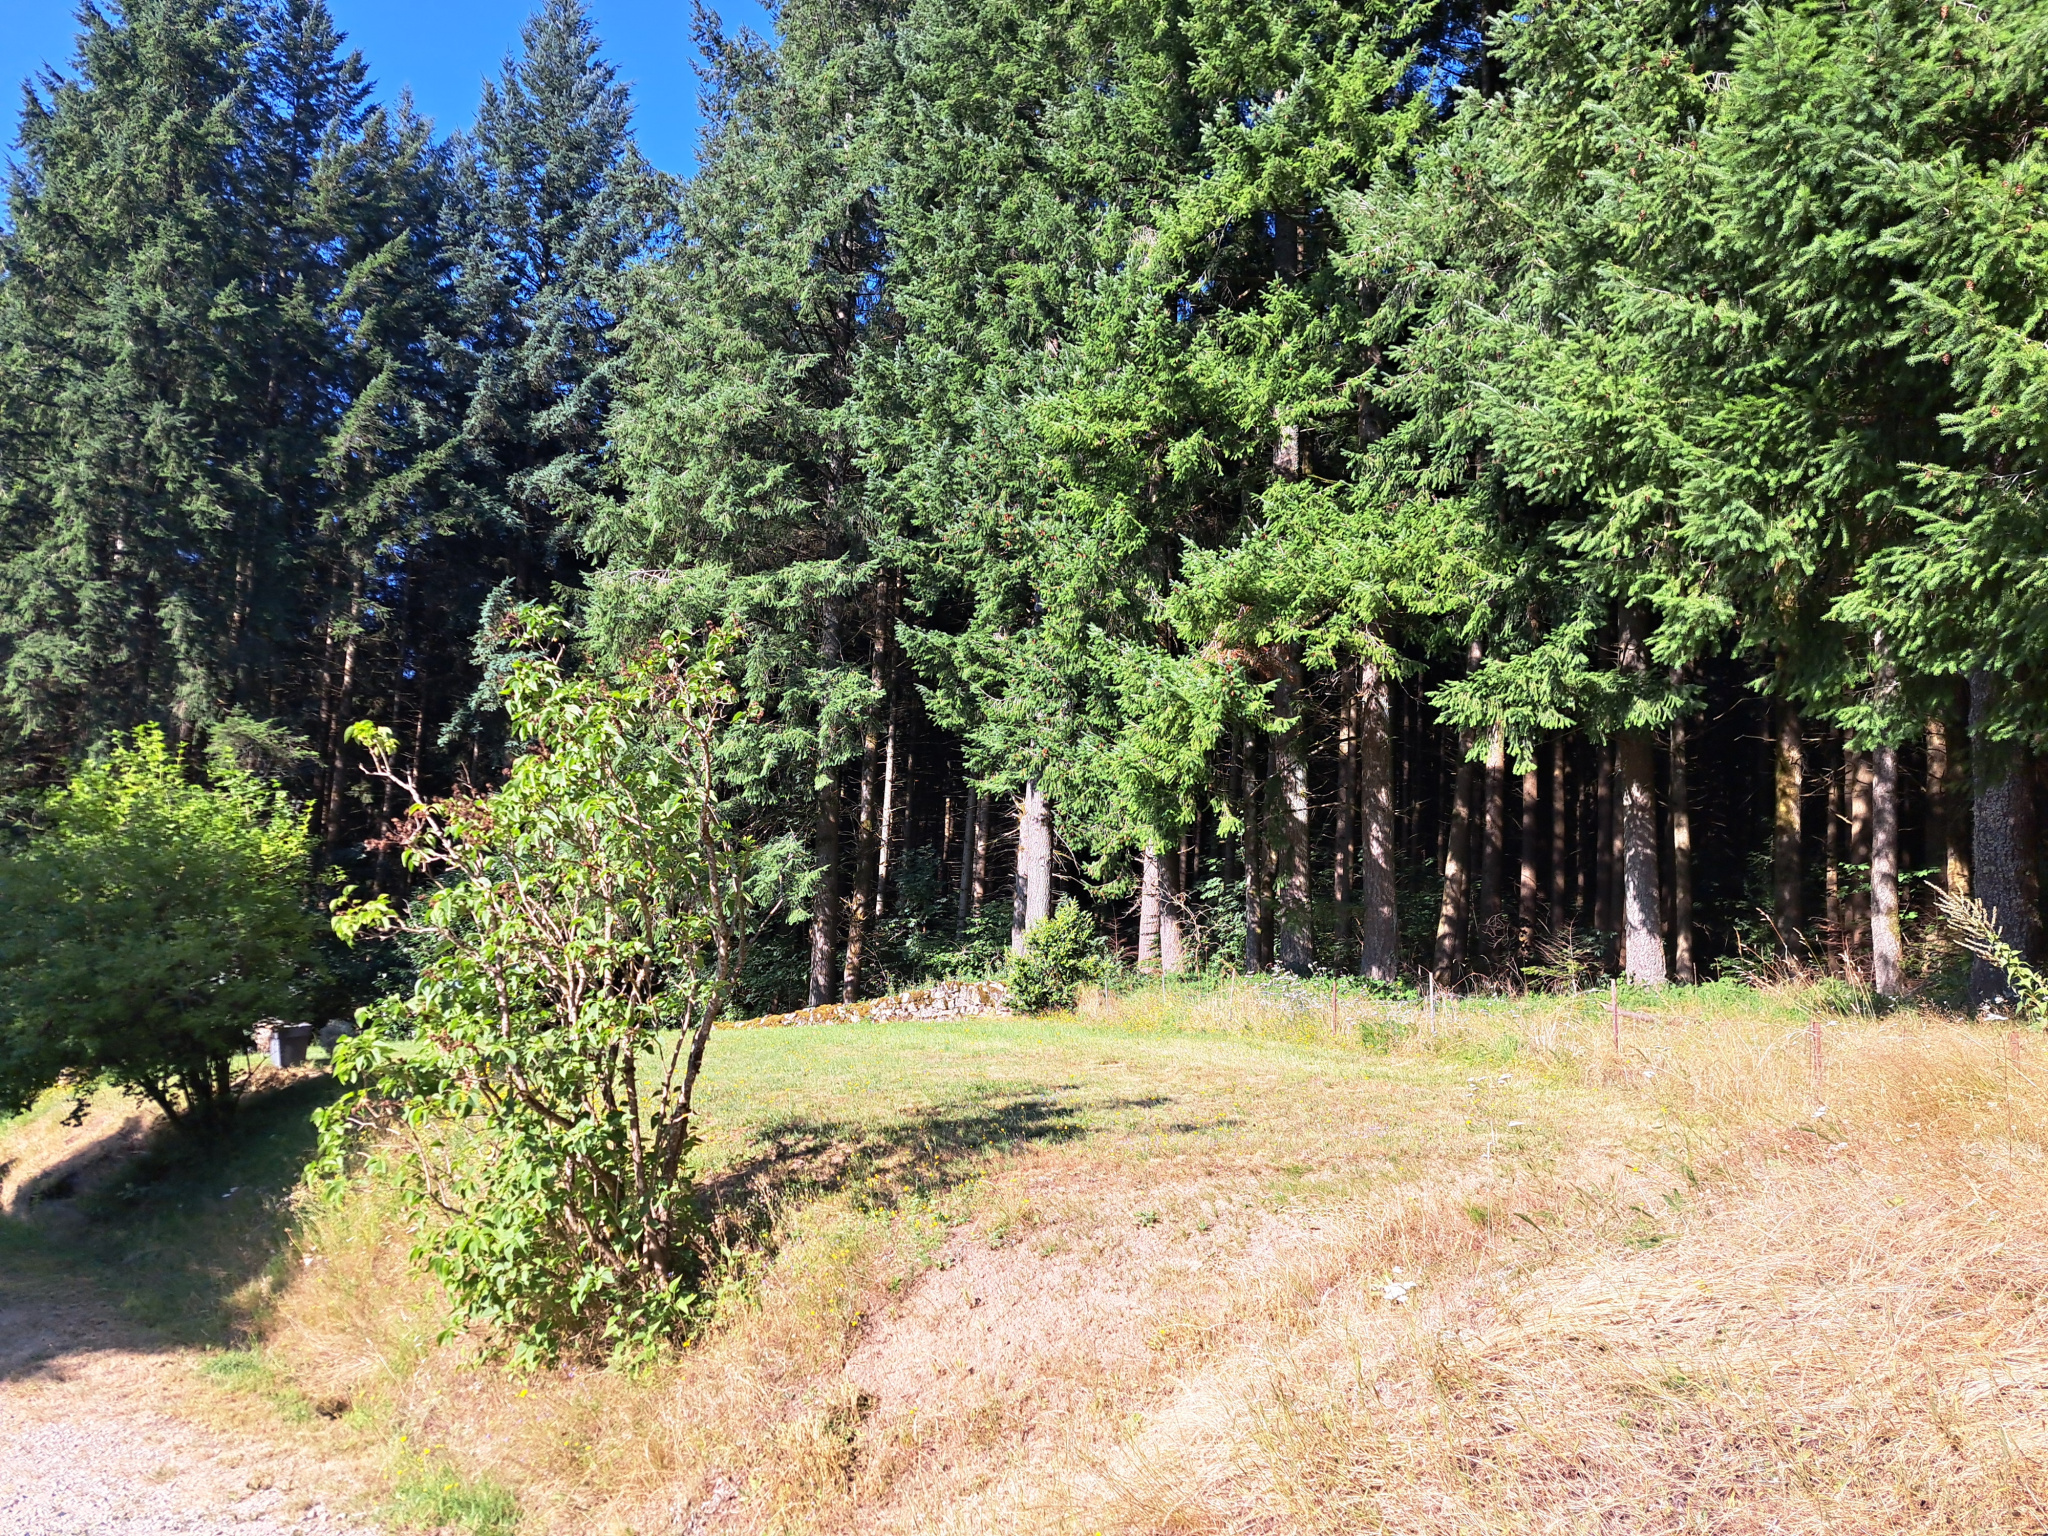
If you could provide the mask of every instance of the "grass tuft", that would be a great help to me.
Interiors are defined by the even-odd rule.
[[[507,1488],[488,1478],[464,1478],[442,1459],[400,1452],[402,1467],[394,1479],[391,1497],[380,1514],[402,1529],[467,1532],[471,1536],[511,1536],[521,1523],[518,1502]]]

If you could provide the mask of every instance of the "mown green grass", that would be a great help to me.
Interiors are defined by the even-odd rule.
[[[1513,1034],[1488,1034],[1457,1052],[1388,1056],[1347,1044],[1321,1044],[1166,1029],[1131,1030],[1061,1018],[844,1025],[718,1033],[711,1046],[702,1092],[706,1134],[698,1161],[712,1199],[867,1189],[877,1199],[927,1196],[970,1180],[1006,1152],[1088,1141],[1092,1164],[1222,1161],[1258,1171],[1268,1199],[1348,1193],[1382,1184],[1410,1158],[1542,1152],[1545,1096],[1573,1092],[1520,1062]]]

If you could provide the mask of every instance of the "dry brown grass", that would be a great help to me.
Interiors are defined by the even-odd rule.
[[[1701,990],[1627,1020],[1618,1055],[1601,998],[1448,1006],[1426,1033],[1414,1008],[1349,1003],[1332,1039],[1326,1005],[1248,990],[1110,999],[1090,1026],[861,1026],[719,1041],[729,1097],[713,1158],[734,1167],[785,1130],[746,1113],[749,1096],[828,1125],[850,1099],[918,1124],[914,1076],[966,1069],[1076,1107],[1067,1129],[955,1160],[940,1178],[928,1144],[885,1140],[813,1180],[747,1185],[769,1208],[718,1322],[673,1364],[635,1379],[589,1369],[516,1382],[433,1339],[435,1300],[404,1261],[405,1233],[375,1193],[314,1216],[269,1349],[308,1390],[381,1401],[402,1425],[519,1491],[535,1530],[664,1532],[1806,1532],[2047,1530],[2048,1287],[2048,1058],[2038,1040],[1922,1013],[1872,1019],[1810,1014],[1806,995]],[[1821,1017],[1823,1079],[1813,1078],[1811,1018]],[[1352,1043],[1394,1025],[1391,1050]],[[777,1051],[813,1052],[775,1078]]]

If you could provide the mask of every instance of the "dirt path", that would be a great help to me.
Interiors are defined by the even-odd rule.
[[[40,1275],[6,1274],[0,1257],[0,1536],[341,1536],[370,1536],[372,1528],[326,1505],[340,1499],[332,1472],[293,1450],[274,1452],[256,1440],[206,1428],[176,1410],[192,1393],[193,1354],[153,1344],[106,1305]]]

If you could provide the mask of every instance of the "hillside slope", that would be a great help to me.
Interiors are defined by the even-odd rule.
[[[305,1390],[377,1399],[463,1466],[516,1489],[534,1530],[1183,1532],[1569,1530],[1849,1531],[2041,1529],[2048,1254],[2041,1172],[2048,1088],[2038,1039],[1916,1015],[1853,1021],[1811,1012],[1812,999],[1702,989],[1625,1020],[1620,1051],[1595,1000],[1464,1006],[1437,1015],[1352,1004],[1333,1034],[1325,1003],[1285,991],[1140,995],[1087,1020],[885,1024],[720,1034],[711,1061],[716,1129],[704,1154],[730,1260],[716,1318],[675,1363],[635,1379],[585,1367],[516,1381],[429,1337],[435,1309],[375,1188],[311,1221],[268,1348]]]

